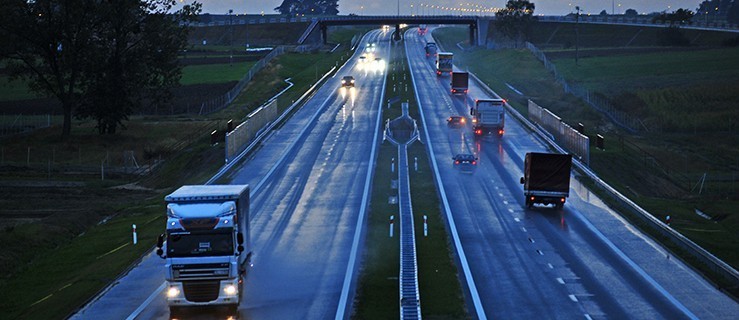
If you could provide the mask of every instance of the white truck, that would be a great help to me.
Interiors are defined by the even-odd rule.
[[[480,99],[475,101],[475,105],[471,108],[470,112],[472,117],[473,132],[476,137],[492,134],[497,134],[498,136],[502,136],[504,132],[505,118],[505,100],[501,99]]]
[[[453,53],[449,52],[438,52],[436,62],[436,72],[437,76],[442,76],[446,74],[452,75],[453,67]]]
[[[243,285],[251,257],[249,238],[249,185],[189,185],[181,187],[165,197],[167,214],[166,233],[159,236],[157,254],[166,260],[166,289],[166,298],[171,314],[175,314],[181,307],[206,306],[226,306],[231,311],[235,311],[239,305],[243,291]]]

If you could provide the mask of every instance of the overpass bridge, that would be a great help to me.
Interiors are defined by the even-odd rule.
[[[413,15],[400,16],[339,16],[321,17],[313,18],[310,24],[298,41],[301,45],[318,28],[321,32],[321,39],[325,44],[327,40],[327,32],[329,26],[349,25],[388,25],[395,26],[394,39],[400,40],[400,24],[444,24],[469,25],[469,38],[471,44],[477,45],[480,38],[483,42],[487,37],[488,24],[490,23],[489,17],[465,16]]]

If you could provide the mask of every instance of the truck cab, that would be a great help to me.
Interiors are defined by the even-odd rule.
[[[243,285],[251,256],[249,240],[249,185],[198,185],[196,186],[183,186],[164,198],[167,204],[167,221],[165,234],[160,235],[157,245],[157,254],[165,260],[166,298],[171,313],[175,313],[184,307],[211,306],[226,306],[234,310],[238,307],[243,293]]]

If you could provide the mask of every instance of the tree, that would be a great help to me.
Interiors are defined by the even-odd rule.
[[[739,23],[739,1],[735,0],[736,1],[733,1],[727,13],[727,21],[730,23]]]
[[[625,10],[624,15],[627,17],[635,17],[639,14],[638,13],[635,9],[630,9],[632,8]]]
[[[119,126],[126,127],[122,124],[132,112],[145,104],[165,104],[171,100],[171,88],[178,85],[181,73],[177,55],[187,44],[187,28],[179,23],[193,20],[200,8],[200,4],[194,3],[174,13],[170,13],[176,0],[111,0],[104,3],[101,12],[104,22],[96,36],[98,47],[94,59],[97,63],[92,69],[87,80],[87,94],[81,104],[77,116],[81,118],[89,117],[96,120],[99,134],[114,134]]]
[[[98,1],[88,0],[39,0],[35,1],[17,0],[2,0],[0,4],[0,12],[5,13],[0,21],[2,52],[11,80],[26,79],[31,90],[56,98],[61,104],[64,118],[62,136],[70,135],[72,114],[79,104],[82,94],[81,89],[86,62],[90,61],[90,55],[94,53],[94,41],[93,32],[102,24],[96,13]]]
[[[604,16],[608,15],[606,10],[605,9],[603,10],[599,13],[600,16]]]
[[[0,57],[5,61],[12,79],[26,79],[30,89],[55,98],[61,102],[64,117],[62,136],[68,136],[71,132],[71,121],[76,111],[80,111],[77,117],[92,117],[96,119],[101,133],[114,133],[116,128],[141,102],[142,92],[156,87],[161,88],[176,82],[179,76],[179,68],[174,60],[179,47],[184,45],[184,33],[187,28],[179,23],[195,17],[201,5],[195,3],[187,6],[173,15],[169,13],[177,0],[1,0],[0,9],[5,15],[0,20]]]
[[[517,48],[519,40],[523,39],[524,41],[528,40],[532,24],[537,20],[533,15],[535,8],[535,4],[527,0],[509,0],[507,3],[505,8],[496,12],[496,18],[495,25],[503,34],[510,38],[515,40]]]
[[[293,16],[298,15],[338,15],[338,0],[283,0],[280,6],[276,7],[274,10],[284,15],[289,15]]]

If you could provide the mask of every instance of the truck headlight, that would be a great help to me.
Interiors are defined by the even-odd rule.
[[[223,288],[224,293],[228,295],[234,295],[238,293],[238,290],[236,286],[232,284],[229,284]]]
[[[180,295],[180,290],[176,287],[169,287],[169,288],[167,292],[167,296],[170,298],[174,298]]]

